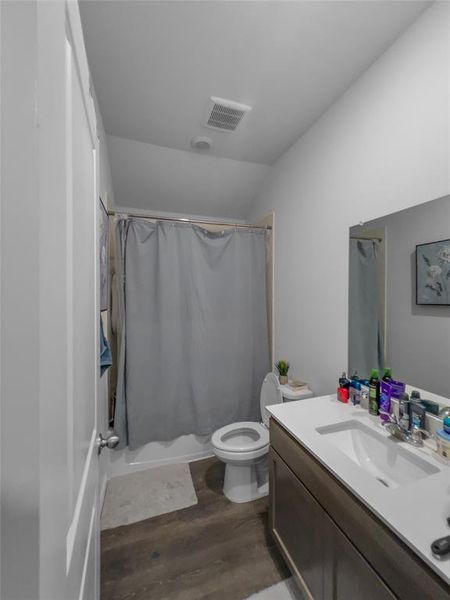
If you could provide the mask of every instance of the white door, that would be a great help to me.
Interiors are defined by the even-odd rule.
[[[77,2],[37,2],[38,50],[38,109],[39,129],[38,146],[40,158],[41,237],[51,243],[43,248],[43,295],[48,289],[51,299],[45,298],[41,318],[43,355],[50,358],[49,364],[42,365],[41,378],[50,380],[49,389],[43,392],[49,403],[58,406],[60,416],[53,424],[51,433],[53,452],[57,446],[60,451],[60,470],[49,468],[48,474],[59,489],[59,501],[42,498],[41,512],[48,511],[43,551],[58,552],[52,561],[44,566],[48,574],[42,573],[41,598],[95,600],[99,595],[99,461],[97,445],[99,415],[98,400],[99,356],[99,293],[97,213],[98,201],[98,142],[94,104],[90,92],[90,80]],[[51,531],[56,510],[59,524],[55,532]],[[58,560],[59,577],[55,577],[53,560]],[[53,381],[55,367],[58,372],[58,384]]]
[[[2,155],[2,175],[8,173],[4,188],[18,197],[2,200],[2,345],[1,349],[2,387],[8,411],[2,411],[2,442],[7,455],[1,457],[9,470],[2,479],[2,533],[2,597],[6,600],[96,600],[99,596],[99,459],[97,448],[99,413],[99,280],[97,255],[98,143],[94,106],[89,87],[89,74],[77,2],[30,0],[10,3],[1,12],[2,32],[8,32],[2,43],[2,70],[10,87],[1,92],[11,101],[2,107],[2,117],[11,131],[2,136],[2,149],[11,160],[7,170]],[[21,163],[20,176],[11,179],[12,166]]]

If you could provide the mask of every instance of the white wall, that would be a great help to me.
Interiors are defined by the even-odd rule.
[[[12,600],[25,600],[39,597],[39,503],[40,491],[39,416],[39,357],[40,343],[38,327],[39,299],[39,213],[35,87],[37,63],[36,5],[29,2],[0,2],[1,26],[1,202],[0,207],[1,229],[0,271],[1,299],[1,353],[0,357],[1,379],[1,416],[0,420],[1,458],[0,500],[1,512],[1,598]]]
[[[259,164],[212,156],[192,151],[188,152],[108,135],[108,147],[113,173],[113,179],[116,196],[116,204],[120,207],[150,211],[159,214],[163,212],[193,215],[226,219],[245,219],[253,200],[259,189],[264,177],[271,167]]]
[[[275,210],[275,358],[286,358],[291,361],[293,374],[308,381],[318,395],[335,389],[339,374],[347,366],[348,226],[449,194],[450,189],[449,116],[449,3],[439,2],[432,5],[405,33],[316,123],[276,164],[253,205],[248,218],[253,221]]]
[[[107,140],[102,117],[93,85],[92,83],[91,83],[97,120],[97,131],[99,139],[99,192],[103,202],[108,207],[114,206],[115,202],[115,197],[112,178],[111,168],[107,144]]]

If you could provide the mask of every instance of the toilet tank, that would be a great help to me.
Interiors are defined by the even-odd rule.
[[[287,385],[281,385],[277,377],[272,371],[266,375],[261,388],[260,399],[261,418],[262,422],[268,427],[269,425],[270,415],[265,407],[283,402],[305,399],[313,396],[313,394],[308,387],[303,387],[295,390]]]

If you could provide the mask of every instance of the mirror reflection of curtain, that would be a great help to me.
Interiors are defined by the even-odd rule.
[[[349,296],[349,365],[350,375],[356,370],[360,377],[369,377],[372,368],[377,368],[380,372],[380,378],[384,367],[384,308],[381,304],[381,297],[380,290],[383,285],[380,266],[382,241],[371,239],[350,239],[350,273]]]
[[[262,229],[234,229],[218,232],[212,232],[191,224],[146,221],[139,219],[120,220],[117,227],[117,262],[121,292],[120,308],[122,325],[120,332],[115,430],[132,450],[150,441],[170,441],[184,434],[208,435],[220,427],[231,422],[260,420],[259,399],[260,388],[265,375],[270,369],[266,293],[266,231]]]

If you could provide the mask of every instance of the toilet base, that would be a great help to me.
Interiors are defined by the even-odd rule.
[[[261,466],[254,463],[249,465],[238,465],[226,463],[223,492],[226,497],[231,501],[235,503],[243,503],[255,500],[267,495],[269,490],[269,486],[266,476],[264,481],[258,481],[261,469],[256,468]]]

